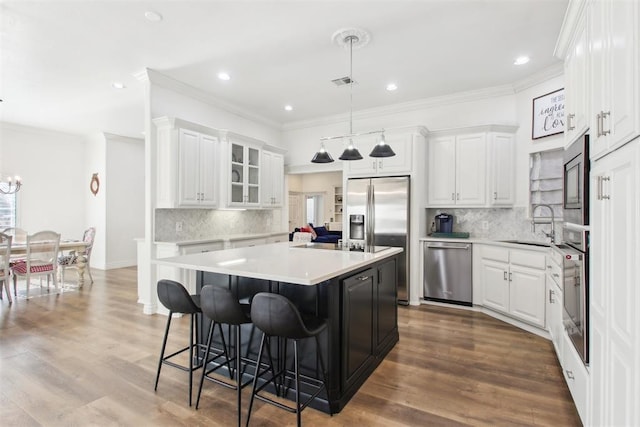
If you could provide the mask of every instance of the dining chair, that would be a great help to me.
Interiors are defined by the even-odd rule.
[[[71,251],[67,254],[58,257],[57,263],[60,268],[60,278],[62,283],[64,284],[64,277],[66,269],[70,268],[73,269],[78,269],[78,259],[79,255],[83,255],[85,258],[85,264],[86,272],[88,272],[92,284],[93,280],[90,267],[90,259],[96,231],[95,227],[91,227],[84,231],[83,241],[88,244],[87,245],[83,253],[79,254],[75,251]]]
[[[26,244],[26,241],[28,233],[27,231],[21,228],[13,227],[8,227],[3,230],[2,233],[13,237],[12,242],[14,244]]]
[[[57,260],[60,238],[60,234],[53,231],[45,230],[27,236],[26,243],[26,254],[25,259],[14,264],[11,268],[14,275],[13,279],[14,285],[14,294],[17,295],[17,280],[18,276],[26,278],[26,285],[27,297],[29,292],[31,277],[41,277],[46,276],[47,280],[47,285],[49,288],[49,279],[52,278],[55,288],[58,289],[57,272]]]
[[[0,233],[0,299],[2,299],[3,290],[1,289],[3,284],[8,297],[8,300],[11,304],[12,300],[10,289],[10,264],[11,246],[13,237],[4,233]]]

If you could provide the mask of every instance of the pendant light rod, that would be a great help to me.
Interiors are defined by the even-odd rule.
[[[324,141],[337,139],[350,138],[368,135],[377,134],[381,134],[385,132],[385,131],[386,130],[382,129],[380,130],[376,130],[364,132],[347,134],[345,135],[340,135],[324,137],[320,138],[320,141]]]
[[[349,76],[350,94],[350,134],[353,134],[353,42],[360,40],[356,35],[350,35],[345,38],[349,41],[350,47],[350,72]]]

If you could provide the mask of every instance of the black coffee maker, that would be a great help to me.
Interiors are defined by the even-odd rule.
[[[452,233],[453,223],[453,215],[445,213],[441,213],[435,216],[435,232],[442,233]]]

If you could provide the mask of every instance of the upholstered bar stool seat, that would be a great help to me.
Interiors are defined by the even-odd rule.
[[[200,295],[190,295],[182,284],[171,280],[163,279],[158,282],[157,287],[158,297],[161,302],[169,311],[156,377],[154,390],[157,390],[162,365],[164,364],[189,372],[189,407],[192,403],[192,394],[193,372],[202,366],[202,363],[196,363],[200,360],[198,351],[201,347],[197,342],[197,314],[202,313],[200,306]],[[190,315],[190,326],[189,345],[176,351],[169,355],[165,356],[166,345],[171,323],[173,313],[177,313]],[[169,360],[187,351],[189,352],[189,363],[187,367]],[[195,348],[196,354],[193,353]]]
[[[269,353],[270,338],[275,337],[285,339],[285,354],[288,339],[293,341],[294,357],[294,368],[293,375],[286,367],[286,360],[283,369],[276,373],[272,363],[262,373],[257,369],[254,378],[247,419],[248,426],[254,399],[256,398],[296,414],[298,426],[301,426],[301,411],[326,388],[326,373],[318,336],[327,326],[325,320],[315,317],[302,317],[299,311],[291,301],[282,295],[271,293],[258,293],[253,297],[251,309],[251,318],[254,325],[263,332],[258,358],[260,363],[265,347]],[[299,362],[298,341],[306,338],[315,338],[316,352],[320,367],[323,380],[319,380],[302,375],[299,371]],[[274,382],[278,378],[294,380],[295,388],[295,407],[287,406],[260,393],[270,382]],[[300,403],[300,386],[302,382],[314,386],[316,390],[304,403]],[[271,370],[271,378],[258,387],[258,379],[269,372]]]

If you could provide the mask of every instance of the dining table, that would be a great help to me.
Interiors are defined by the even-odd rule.
[[[79,240],[61,239],[59,245],[59,252],[62,253],[66,251],[75,251],[77,255],[78,286],[81,287],[84,285],[84,274],[87,260],[84,253],[89,243]],[[26,254],[27,246],[25,243],[20,242],[11,244],[11,257],[17,257]]]

